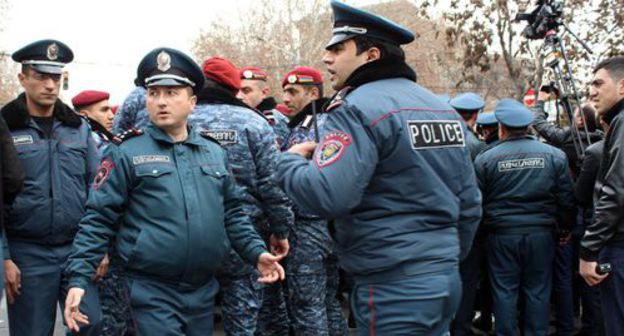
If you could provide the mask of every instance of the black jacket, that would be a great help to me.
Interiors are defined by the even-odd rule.
[[[602,156],[604,145],[604,139],[593,144],[586,148],[585,157],[582,163],[581,169],[576,182],[575,193],[578,204],[584,207],[592,207],[594,190]]]
[[[624,98],[604,115],[615,115],[610,124],[610,129],[605,140],[603,153],[597,178],[596,193],[595,216],[593,222],[586,227],[585,234],[581,242],[580,257],[587,261],[596,261],[601,248],[608,244],[624,240],[624,197],[624,112]]]
[[[10,207],[16,197],[22,189],[25,173],[22,166],[17,152],[13,144],[13,139],[5,121],[4,118],[0,117],[0,178],[2,182],[0,186],[0,231],[4,237],[4,228],[5,208]],[[4,255],[8,257],[8,245],[3,242]]]
[[[547,121],[547,114],[544,110],[544,101],[538,101],[533,109],[534,117],[533,126],[538,133],[552,145],[562,150],[566,153],[574,178],[578,176],[580,167],[574,145],[573,133],[569,126],[564,128],[556,126]],[[583,130],[579,131],[581,138],[581,146],[585,149],[591,144],[587,142],[588,136],[592,144],[603,139],[604,135],[600,130],[592,132],[586,132]]]

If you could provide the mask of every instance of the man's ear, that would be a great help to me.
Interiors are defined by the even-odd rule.
[[[619,80],[618,85],[618,93],[620,97],[624,97],[624,78],[623,78]]]
[[[78,109],[78,114],[84,117],[88,117],[88,111],[84,109]]]
[[[22,84],[26,77],[24,73],[20,72],[19,72],[17,77],[18,77],[19,82]]]
[[[381,52],[378,47],[373,47],[369,49],[368,49],[366,53],[367,53],[367,57],[366,61],[369,62],[375,61],[381,58]]]

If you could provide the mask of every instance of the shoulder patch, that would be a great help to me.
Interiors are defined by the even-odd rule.
[[[96,172],[93,184],[92,183],[92,188],[96,190],[100,188],[103,183],[107,180],[115,166],[110,158],[105,158],[101,163]]]
[[[339,160],[344,153],[346,149],[352,142],[352,138],[346,133],[339,131],[332,131],[325,135],[315,154],[315,162],[318,167],[321,168],[325,167]]]
[[[347,94],[351,91],[351,87],[348,86],[335,93],[332,98],[327,104],[325,108],[325,112],[329,112],[334,109],[342,105]]]
[[[129,139],[144,134],[143,130],[135,128],[131,128],[114,136],[114,140],[113,138],[112,141],[118,144],[119,144]]]
[[[199,133],[202,137],[210,141],[215,143],[221,147],[222,147],[222,144],[215,138],[213,136],[210,131],[205,130],[201,130]]]

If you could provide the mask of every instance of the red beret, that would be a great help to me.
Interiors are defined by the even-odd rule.
[[[241,79],[261,80],[266,81],[268,76],[266,72],[262,68],[258,67],[247,67],[240,69],[240,73]]]
[[[204,75],[208,78],[236,91],[240,90],[241,84],[241,80],[239,72],[235,65],[233,63],[226,59],[218,57],[212,57],[204,61],[202,68]]]
[[[72,103],[75,109],[76,108],[82,107],[97,103],[103,100],[109,99],[110,95],[106,92],[90,90],[86,90],[81,92],[72,98]]]
[[[282,88],[288,84],[300,84],[304,85],[317,84],[322,84],[323,82],[322,76],[320,72],[314,68],[304,67],[298,66],[285,75],[282,81]]]

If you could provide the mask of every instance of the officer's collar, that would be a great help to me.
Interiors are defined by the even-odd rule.
[[[167,133],[162,130],[152,123],[150,123],[146,129],[146,132],[154,139],[159,142],[167,143],[172,145],[176,143]],[[198,134],[194,130],[190,124],[187,128],[188,134],[187,139],[182,142],[185,144],[189,144],[199,146],[201,146],[205,144]]]
[[[316,109],[316,114],[324,113],[323,106],[327,103],[328,99],[323,97],[316,100],[312,101],[308,104],[288,122],[288,127],[292,129],[298,125],[309,115],[314,115],[314,109]]]
[[[513,141],[527,139],[532,140],[536,140],[536,137],[533,136],[528,134],[523,134],[525,135],[511,135],[506,138],[507,139],[500,141],[502,142]]]
[[[346,80],[343,87],[350,87],[355,88],[370,82],[386,79],[395,78],[404,78],[416,82],[417,76],[415,72],[405,61],[399,57],[395,57],[389,56],[389,57],[364,64],[355,70]]]
[[[26,128],[29,126],[29,122],[31,118],[28,112],[25,93],[22,93],[15,99],[2,108],[0,112],[6,121],[8,127],[12,130]],[[56,100],[53,111],[53,117],[60,122],[67,126],[76,128],[81,126],[82,121],[79,115],[73,110],[59,99]]]

